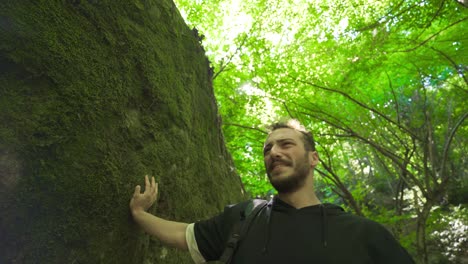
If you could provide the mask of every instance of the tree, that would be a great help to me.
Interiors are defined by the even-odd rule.
[[[166,263],[190,262],[188,254],[169,249],[143,235],[131,220],[128,205],[134,186],[142,183],[144,174],[155,175],[160,187],[159,203],[152,210],[162,217],[186,221],[193,221],[212,215],[225,205],[241,198],[241,185],[225,146],[212,88],[210,68],[197,34],[188,28],[172,1],[77,1],[53,2],[2,1],[0,8],[0,189],[1,214],[0,227],[1,246],[0,263],[137,263],[159,261]]]
[[[247,167],[243,162],[253,162],[253,157],[261,156],[261,144],[265,124],[281,116],[296,117],[316,133],[323,162],[317,186],[328,186],[323,193],[327,199],[338,199],[358,213],[385,221],[380,215],[394,215],[387,224],[421,263],[430,263],[436,253],[446,250],[441,245],[428,251],[428,242],[431,238],[432,214],[439,206],[452,211],[454,206],[466,205],[466,159],[466,110],[463,106],[468,98],[466,71],[466,40],[461,36],[467,19],[465,6],[457,1],[337,1],[246,1],[238,7],[231,1],[224,1],[208,6],[196,6],[183,12],[191,23],[207,36],[204,42],[215,68],[215,89],[224,123],[224,131],[231,151],[247,189],[256,195],[268,191],[265,187],[266,178],[259,162]],[[209,12],[215,10],[216,16],[202,19],[195,10]],[[178,1],[183,11],[184,1]],[[230,17],[231,24],[222,17]],[[431,246],[438,244],[429,241]]]

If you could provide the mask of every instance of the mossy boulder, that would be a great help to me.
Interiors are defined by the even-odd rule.
[[[205,218],[220,211],[224,205],[242,199],[241,184],[224,144],[211,81],[211,71],[196,33],[187,27],[172,1],[162,0],[97,1],[71,0],[67,1],[3,1],[0,5],[0,229],[0,263],[191,263],[188,253],[166,248],[159,241],[149,238],[134,224],[129,213],[128,204],[135,185],[142,184],[144,175],[154,175],[159,183],[160,198],[151,211],[162,217],[189,222]]]

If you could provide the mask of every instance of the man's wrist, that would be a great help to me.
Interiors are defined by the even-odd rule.
[[[140,208],[136,209],[131,210],[132,215],[135,219],[136,218],[146,213],[147,213],[144,209]]]

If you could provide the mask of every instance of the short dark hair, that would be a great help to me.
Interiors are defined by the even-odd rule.
[[[315,146],[315,142],[312,133],[306,130],[306,129],[298,120],[294,119],[290,119],[286,121],[277,122],[272,124],[268,127],[270,133],[278,129],[283,128],[288,128],[293,129],[301,133],[302,135],[302,139],[304,144],[304,148],[308,151],[314,151],[316,150]]]

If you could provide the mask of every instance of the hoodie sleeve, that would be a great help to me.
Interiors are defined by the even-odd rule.
[[[216,216],[209,219],[200,221],[195,223],[194,228],[195,239],[199,250],[203,257],[207,261],[211,261],[219,259],[224,250],[232,228],[234,224],[240,220],[240,213],[245,206],[245,203],[225,207],[224,212]]]
[[[372,221],[369,225],[369,239],[368,241],[369,253],[373,263],[391,264],[395,263],[404,264],[414,264],[415,262],[405,249],[399,244],[393,236],[386,228],[379,224]]]

